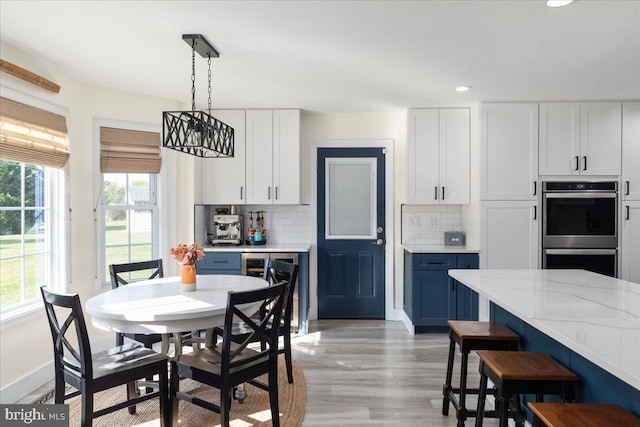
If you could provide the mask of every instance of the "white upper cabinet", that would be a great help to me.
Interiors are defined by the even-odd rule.
[[[481,162],[482,166],[481,181],[481,199],[486,200],[537,200],[538,160],[538,103],[488,103],[482,105],[481,133]]]
[[[273,168],[274,204],[300,204],[300,110],[273,110]]]
[[[300,204],[300,110],[246,110],[246,158],[247,204]]]
[[[539,107],[539,175],[567,175],[580,173],[579,163],[580,157],[580,104],[574,103],[542,103]]]
[[[202,195],[204,204],[244,204],[246,200],[245,173],[245,110],[213,110],[211,115],[234,128],[234,158],[208,158],[202,159],[203,170],[202,177]]]
[[[640,200],[640,102],[633,103],[623,103],[622,133],[622,184],[621,193],[624,200]]]
[[[470,165],[470,110],[466,108],[454,108],[450,109],[411,109],[408,115],[408,148],[407,153],[408,193],[407,202],[411,204],[468,204],[470,197],[469,171]]]
[[[540,103],[540,160],[539,175],[559,175],[563,176],[574,175],[620,175],[621,166],[621,103]]]

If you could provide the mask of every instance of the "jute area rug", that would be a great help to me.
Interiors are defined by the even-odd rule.
[[[306,385],[304,375],[298,364],[293,361],[294,384],[287,383],[286,368],[282,354],[278,362],[279,408],[281,426],[296,427],[301,426],[305,415],[306,397]],[[272,425],[268,393],[247,383],[245,389],[249,395],[241,405],[236,399],[232,402],[230,414],[231,420],[230,425],[234,427],[259,427]],[[149,427],[160,426],[158,398],[149,400],[137,405],[136,414],[132,415],[125,409],[94,419],[93,426],[118,427],[136,426]],[[179,427],[189,427],[220,426],[220,415],[184,401],[179,401]],[[188,379],[180,380],[180,391],[190,391],[199,397],[215,403],[219,403],[219,391]],[[121,386],[95,394],[94,400],[95,410],[123,401],[126,396],[126,386]],[[70,402],[70,426],[80,426],[81,401],[76,399]],[[266,377],[261,379],[266,383]]]

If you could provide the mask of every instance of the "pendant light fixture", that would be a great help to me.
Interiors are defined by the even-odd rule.
[[[234,129],[228,125],[211,116],[211,58],[216,58],[220,55],[207,40],[200,34],[186,34],[181,37],[192,49],[192,71],[191,78],[192,86],[191,111],[163,111],[163,147],[169,148],[199,157],[234,157]],[[208,112],[196,110],[195,103],[195,52],[208,59]]]

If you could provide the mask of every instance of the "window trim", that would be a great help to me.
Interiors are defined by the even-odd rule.
[[[68,190],[69,170],[69,162],[62,169],[47,168],[46,173],[51,175],[48,191],[51,198],[51,205],[50,209],[51,223],[56,225],[51,227],[51,238],[49,244],[51,275],[54,279],[49,285],[59,291],[66,292],[70,283],[71,272],[70,261],[71,257],[69,245],[71,233],[69,210],[70,206]],[[69,112],[67,108],[32,96],[0,84],[0,96],[32,107],[41,109],[64,117],[67,122],[69,118]],[[42,304],[41,299],[37,298],[30,303],[23,303],[20,307],[0,315],[0,330],[3,330],[35,316],[41,314]],[[71,146],[71,138],[67,133],[67,146]]]
[[[102,262],[105,258],[104,211],[102,207],[103,175],[100,165],[101,159],[101,143],[100,128],[103,127],[147,132],[162,133],[162,129],[160,125],[156,125],[134,122],[100,118],[94,118],[92,126],[93,132],[94,152],[96,153],[93,157],[94,183],[94,204],[93,208],[94,216],[94,237],[96,244],[96,249],[93,268],[94,278],[94,289],[97,291],[102,291],[110,288],[110,283],[103,283],[101,275]],[[155,210],[156,220],[153,226],[153,232],[157,238],[156,248],[152,248],[152,252],[157,258],[161,245],[162,241],[160,209],[159,208],[161,201],[160,192],[162,188],[163,176],[162,168],[160,173],[156,174],[156,203]]]

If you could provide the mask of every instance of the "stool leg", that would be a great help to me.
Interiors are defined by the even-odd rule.
[[[459,402],[457,414],[458,423],[457,427],[464,427],[464,422],[465,422],[467,413],[466,408],[466,395],[467,379],[468,353],[462,352],[461,365],[460,390]]]
[[[451,391],[451,383],[452,379],[453,367],[455,352],[455,348],[456,342],[452,339],[450,339],[449,355],[448,356],[447,370],[445,383],[443,387],[443,398],[442,415],[447,416],[449,411],[449,405],[450,401],[449,394]]]
[[[481,375],[480,379],[479,388],[476,420],[475,427],[482,427],[484,415],[485,404],[488,378],[484,373],[484,362],[481,361],[479,370]]]
[[[537,414],[533,414],[532,425],[532,427],[544,427],[540,418],[535,415]]]
[[[499,399],[500,404],[499,405],[499,416],[500,414],[499,422],[499,426],[502,427],[508,427],[508,419],[509,419],[508,415],[509,409],[509,400],[500,396]]]

